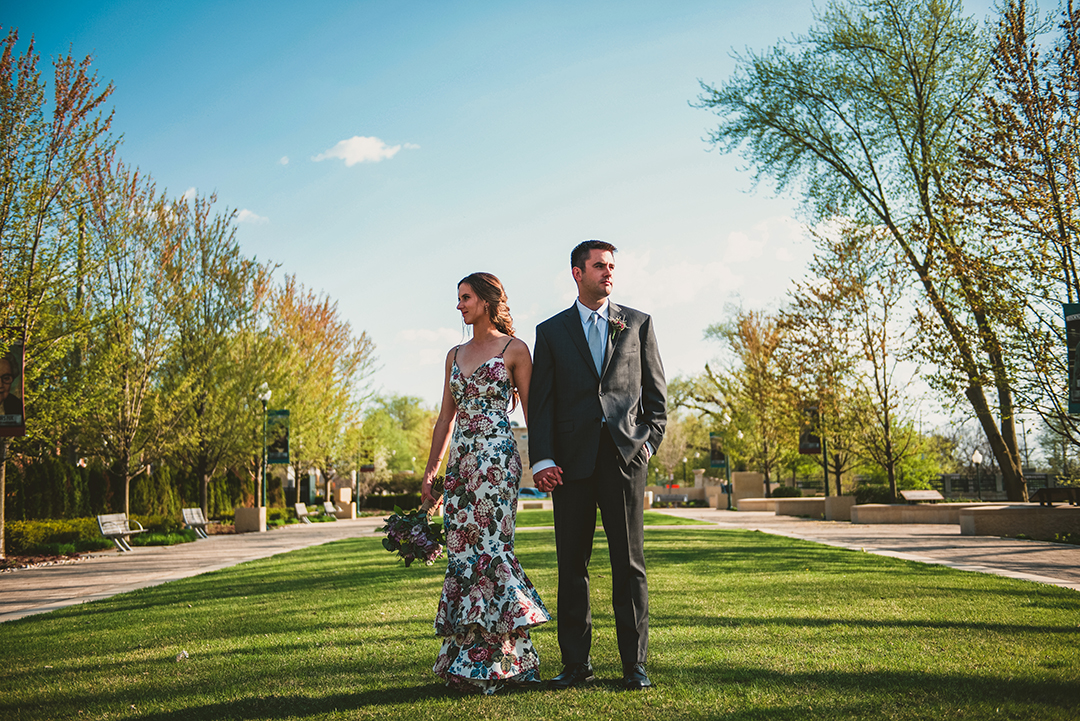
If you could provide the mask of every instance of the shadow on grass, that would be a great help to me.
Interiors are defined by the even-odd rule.
[[[800,719],[812,716],[871,718],[886,709],[907,708],[903,716],[917,717],[964,704],[970,711],[1006,708],[1015,713],[1027,710],[1038,716],[1069,718],[1080,695],[1080,684],[920,671],[851,673],[782,673],[755,667],[704,667],[652,670],[657,687],[642,694],[621,694],[615,681],[603,680],[593,686],[568,692],[514,690],[477,701],[489,712],[510,716],[523,705],[543,713],[544,717],[579,716],[591,710],[637,709],[643,701],[661,711],[666,707],[684,717],[727,719]],[[431,702],[450,701],[461,711],[462,695],[434,682],[324,695],[278,694],[199,704],[163,711],[138,711],[138,718],[153,721],[189,721],[193,719],[284,719],[314,717],[360,709],[377,710],[378,716],[394,718],[432,710]],[[107,708],[125,700],[108,693],[88,701]],[[791,702],[806,697],[808,691],[816,695],[817,710]],[[326,669],[332,675],[339,669]]]

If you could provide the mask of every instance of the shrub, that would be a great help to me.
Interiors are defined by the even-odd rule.
[[[894,502],[888,486],[865,484],[859,484],[855,490],[856,504],[879,503],[887,504]]]
[[[9,521],[5,523],[5,550],[13,555],[66,553],[107,548],[112,545],[110,541],[102,537],[96,519],[92,517],[72,519],[51,519],[28,521]]]
[[[131,546],[167,546],[196,541],[198,537],[194,530],[188,529],[183,529],[167,532],[154,532],[135,535],[131,537],[130,542]]]
[[[803,493],[801,488],[785,486],[777,486],[772,489],[771,493],[771,497],[776,498],[791,498],[802,497]]]

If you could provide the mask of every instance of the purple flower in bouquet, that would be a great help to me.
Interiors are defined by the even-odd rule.
[[[406,512],[399,507],[395,507],[394,514],[387,518],[384,526],[378,529],[387,535],[382,542],[385,549],[400,556],[405,562],[406,568],[417,558],[430,567],[442,555],[446,541],[442,523],[431,523],[430,512],[435,504],[426,501],[418,510]],[[436,498],[441,497],[443,486],[443,477],[437,477],[431,491]]]

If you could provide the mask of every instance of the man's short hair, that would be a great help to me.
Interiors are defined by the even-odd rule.
[[[587,240],[578,244],[572,251],[570,257],[571,267],[577,267],[584,271],[586,262],[592,250],[608,251],[614,254],[617,250],[615,246],[610,243],[599,240]]]

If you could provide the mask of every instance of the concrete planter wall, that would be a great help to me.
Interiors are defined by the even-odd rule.
[[[851,521],[855,523],[872,524],[960,524],[960,510],[972,507],[987,507],[985,504],[947,503],[910,505],[896,504],[865,504],[854,506],[851,510]]]
[[[266,522],[267,517],[266,512],[266,507],[253,508],[243,507],[237,507],[235,510],[235,529],[237,533],[252,532],[261,532],[266,531],[267,527]]]
[[[989,506],[983,504],[962,509],[959,513],[960,535],[1014,537],[1023,535],[1029,538],[1043,540],[1052,540],[1056,534],[1080,534],[1080,506],[1061,506],[1044,507],[1034,504],[1022,504],[1006,506]]]
[[[826,510],[826,497],[813,497],[811,498],[778,498],[773,500],[776,515],[784,515],[817,518],[824,518]]]

